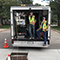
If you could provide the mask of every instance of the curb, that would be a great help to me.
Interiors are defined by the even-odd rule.
[[[10,29],[9,27],[9,29],[5,29],[1,31],[0,32],[6,31]]]
[[[60,31],[59,31],[55,29],[51,28],[52,30],[60,34]]]

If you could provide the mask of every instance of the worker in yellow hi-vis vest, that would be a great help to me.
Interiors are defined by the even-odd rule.
[[[38,37],[39,38],[40,38],[40,34],[38,33],[43,32],[44,38],[44,42],[43,46],[46,46],[47,37],[48,27],[49,27],[48,23],[45,19],[47,18],[43,17],[43,20],[40,27],[38,28],[36,32]]]
[[[29,15],[29,34],[30,34],[30,39],[34,39],[35,38],[35,23],[36,23],[36,18],[35,18],[35,15],[33,15],[33,12],[30,12],[30,15]],[[34,30],[32,31],[32,30]],[[33,32],[33,33],[32,33]]]

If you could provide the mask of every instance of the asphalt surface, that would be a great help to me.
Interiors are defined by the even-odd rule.
[[[60,34],[58,32],[51,30],[51,35],[50,46],[48,48],[44,48],[45,49],[60,49]],[[12,49],[13,48],[11,44],[11,41],[10,30],[6,30],[8,31],[0,32],[0,48],[3,48],[4,44],[4,38],[6,37],[7,38],[7,42],[9,46],[9,49]],[[36,49],[35,47],[34,49]],[[37,49],[39,49],[38,47]],[[15,48],[14,47],[14,49],[15,49]],[[19,49],[20,49],[20,48],[19,47]],[[29,49],[30,49],[30,48],[29,47]],[[42,48],[42,49],[43,49],[43,48]]]
[[[27,50],[20,49],[19,48],[18,53],[28,53],[27,57],[28,59],[29,60],[60,60],[60,49],[41,49],[35,50],[37,49],[33,50],[29,50],[31,49]],[[7,60],[5,59],[9,56],[7,55],[13,53],[11,52],[15,53],[13,52],[17,53],[17,50],[15,49],[0,49],[1,52],[0,53],[1,57],[0,55],[0,60]]]
[[[8,31],[0,32],[0,53],[1,57],[0,55],[0,60],[7,60],[5,59],[9,56],[7,55],[10,54],[13,52],[21,52],[19,53],[25,52],[23,53],[27,52],[28,54],[28,60],[59,60],[60,58],[60,34],[58,32],[51,30],[51,35],[50,46],[46,48],[22,48],[20,47],[19,49],[15,48],[12,47],[11,42],[10,30],[6,30]],[[9,48],[5,49],[3,48],[4,44],[4,40],[5,36],[7,38],[7,42],[9,46]]]

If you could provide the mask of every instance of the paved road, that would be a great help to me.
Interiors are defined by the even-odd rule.
[[[46,49],[60,49],[60,34],[52,30],[51,31],[51,37],[50,46]],[[4,42],[4,38],[7,37],[7,41],[9,46],[9,48],[13,48],[11,44],[11,40],[10,37],[11,39],[10,34],[10,30],[6,30],[8,31],[1,32],[0,35],[0,48],[3,48]]]
[[[33,50],[27,50],[19,49],[18,52],[22,53],[25,52],[23,53],[28,53],[28,60],[60,60],[60,49],[41,49],[35,50],[37,49]],[[13,49],[0,49],[1,52],[0,53],[1,57],[0,55],[0,60],[7,60],[5,59],[9,56],[7,55],[10,54],[13,52],[17,52],[17,50]],[[2,53],[3,53],[3,54],[2,55]]]
[[[1,32],[0,35],[0,53],[1,57],[0,55],[0,60],[7,60],[5,59],[9,56],[7,55],[10,54],[13,52],[18,52],[16,51],[21,52],[19,53],[24,52],[28,52],[28,60],[59,60],[60,58],[60,34],[52,30],[51,31],[51,43],[49,47],[44,49],[42,48],[20,48],[17,50],[17,48],[13,48],[11,44],[10,34],[10,30],[6,30],[8,31]],[[4,38],[7,37],[7,40],[9,47],[8,49],[3,49],[4,42]]]

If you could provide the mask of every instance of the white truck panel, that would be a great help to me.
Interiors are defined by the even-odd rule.
[[[48,22],[49,26],[48,31],[48,39],[50,39],[51,33],[51,8],[49,8],[48,17]]]
[[[17,46],[22,47],[48,47],[49,46],[47,41],[47,45],[45,46],[43,46],[44,41],[39,41],[41,42],[37,41],[32,41],[34,42],[30,41],[31,42],[27,41],[17,41],[19,42],[15,41],[14,40],[14,44],[12,44],[12,46],[17,47]]]
[[[29,10],[31,8],[31,10],[48,10],[48,22],[49,26],[48,31],[48,39],[50,39],[51,31],[51,26],[50,28],[51,20],[51,8],[48,6],[44,6],[36,7],[20,7],[14,6],[16,7],[11,7],[10,12],[11,10],[11,32],[12,40],[14,35],[13,32],[14,34],[13,30],[14,32],[13,28],[14,30],[13,23],[13,10]],[[34,44],[29,44],[31,45],[27,44],[28,40],[27,42],[23,42],[25,43],[23,44],[24,43],[19,41],[18,46],[22,46],[23,48],[23,46],[30,47],[43,47],[42,43],[43,45],[44,41],[36,42],[35,40]],[[17,41],[14,41],[14,44],[11,45],[16,46],[17,46]],[[48,44],[46,47],[49,46]],[[18,21],[17,24],[19,24]],[[39,45],[40,43],[41,45]],[[21,20],[20,19],[20,21],[21,21]]]

